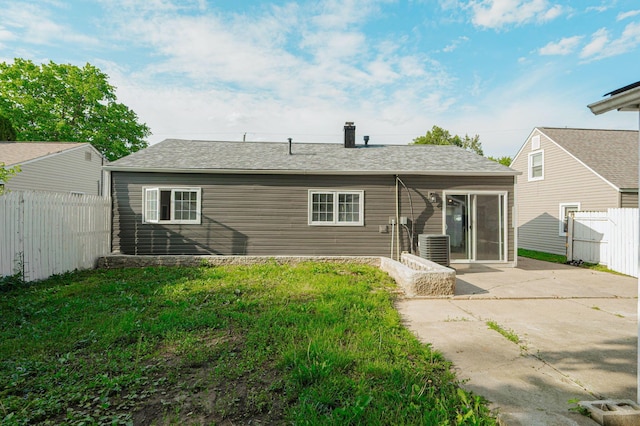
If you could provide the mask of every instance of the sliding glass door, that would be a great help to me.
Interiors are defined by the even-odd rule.
[[[450,256],[452,261],[505,261],[507,257],[507,242],[506,193],[468,192],[464,193],[445,193],[446,204],[445,209],[444,232],[450,237]]]

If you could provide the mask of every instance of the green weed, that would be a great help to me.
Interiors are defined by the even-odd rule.
[[[506,329],[504,328],[494,321],[486,321],[486,325],[491,329],[497,332],[506,338],[510,341],[516,344],[519,344],[521,340],[517,334],[511,330]]]
[[[386,424],[496,424],[483,400],[462,390],[446,359],[405,330],[393,305],[395,283],[374,267],[310,262],[292,266],[271,262],[266,265],[181,268],[164,267],[76,272],[24,287],[7,289],[0,301],[0,423],[10,425],[37,424],[161,424],[166,423],[205,424],[228,423],[369,425]]]

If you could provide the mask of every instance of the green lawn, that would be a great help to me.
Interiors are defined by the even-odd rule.
[[[385,424],[496,424],[482,400],[461,390],[448,362],[405,330],[393,305],[395,285],[389,277],[375,268],[358,265],[304,263],[294,267],[273,264],[247,267],[155,268],[76,272],[0,293],[0,423],[5,424],[300,424],[368,425]]]

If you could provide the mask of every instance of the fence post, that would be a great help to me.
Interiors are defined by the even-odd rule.
[[[574,217],[573,212],[570,212],[567,217],[567,221],[566,244],[566,261],[569,262],[573,260],[573,246],[574,224]]]

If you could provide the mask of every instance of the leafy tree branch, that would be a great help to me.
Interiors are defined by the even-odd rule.
[[[0,63],[0,109],[14,127],[19,141],[44,141],[89,142],[109,160],[114,160],[144,148],[148,145],[145,140],[150,134],[150,129],[143,123],[138,123],[138,116],[124,104],[116,102],[115,87],[109,84],[107,75],[88,63],[82,68],[68,64],[57,64],[53,62],[36,66],[32,61],[17,58],[11,63]]]

